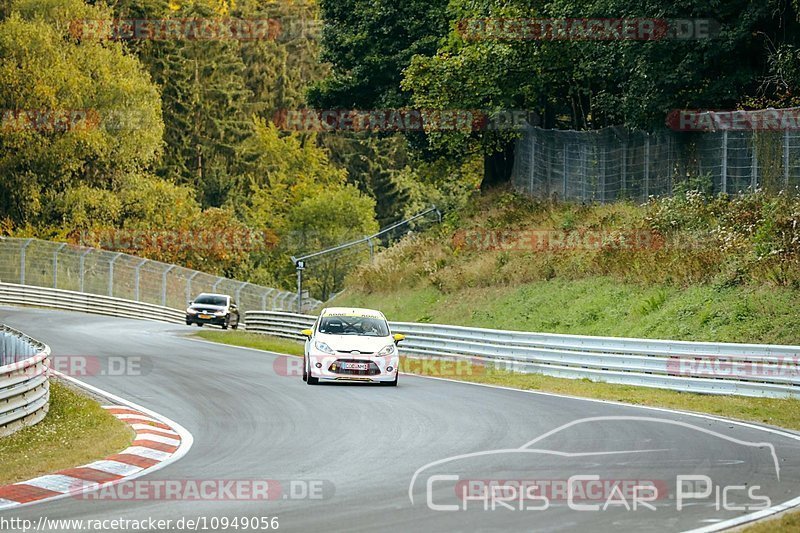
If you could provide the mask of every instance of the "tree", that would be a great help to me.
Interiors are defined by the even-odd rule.
[[[378,231],[378,225],[374,218],[375,201],[362,194],[353,186],[345,185],[340,187],[319,189],[313,196],[305,198],[291,208],[287,214],[287,221],[295,233],[301,250],[315,251],[373,234]],[[348,250],[318,259],[313,259],[308,262],[309,269],[308,286],[319,299],[326,300],[342,289],[346,274],[369,257],[366,247],[359,250]]]
[[[322,108],[399,108],[408,104],[408,95],[403,93],[400,87],[403,72],[415,54],[429,55],[435,53],[439,38],[447,34],[448,28],[446,13],[447,0],[320,0],[321,13],[324,20],[322,60],[331,63],[332,71],[329,77],[314,86],[309,93],[309,104]]]
[[[83,41],[70,31],[70,20],[109,18],[109,13],[102,8],[89,6],[79,0],[27,0],[14,3],[9,16],[0,23],[0,109],[6,110],[0,130],[0,174],[0,213],[17,225],[56,223],[47,205],[59,194],[80,183],[87,186],[110,188],[114,183],[151,165],[159,155],[163,125],[157,89],[135,58],[128,55],[120,44],[102,41]]]
[[[159,175],[196,188],[202,206],[221,206],[227,199],[232,181],[239,172],[237,154],[240,143],[250,135],[251,94],[245,82],[245,66],[240,55],[240,43],[230,39],[165,39],[134,41],[128,43],[148,68],[154,81],[160,86],[165,125],[164,141],[165,145],[164,156],[157,170]],[[195,0],[178,2],[127,0],[115,4],[116,16],[124,18],[139,18],[212,19],[230,15],[232,2],[221,0]]]

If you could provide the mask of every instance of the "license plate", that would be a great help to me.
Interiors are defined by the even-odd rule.
[[[206,315],[203,314],[199,315],[199,318],[204,319],[208,319],[212,318],[211,315]]]
[[[343,363],[343,369],[348,370],[368,370],[369,368],[369,364],[367,363]]]

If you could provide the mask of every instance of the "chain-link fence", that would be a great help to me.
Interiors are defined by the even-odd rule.
[[[203,292],[224,293],[234,297],[243,311],[262,310],[294,310],[298,309],[297,294],[216,276],[177,266],[149,260],[121,253],[33,239],[0,238],[0,282],[46,287],[103,295],[180,309],[184,309],[187,303]],[[320,304],[318,300],[304,299],[302,308],[309,311]]]
[[[681,132],[666,130],[656,133],[650,133],[613,128],[586,132],[551,130],[528,127],[517,144],[513,177],[514,187],[535,197],[564,200],[605,203],[628,199],[643,203],[651,196],[671,195],[679,184],[694,180],[693,186],[701,186],[713,193],[723,192],[733,194],[750,189],[760,188],[771,191],[792,190],[800,186],[800,131],[745,131]]]

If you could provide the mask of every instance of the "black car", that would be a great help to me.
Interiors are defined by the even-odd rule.
[[[205,293],[198,296],[194,301],[190,303],[186,311],[186,324],[189,325],[195,324],[201,327],[207,324],[222,326],[222,329],[237,329],[240,321],[240,314],[235,301],[230,296],[221,294],[207,294]]]

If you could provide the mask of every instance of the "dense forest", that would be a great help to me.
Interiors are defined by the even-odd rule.
[[[800,27],[797,3],[786,0],[679,1],[653,0],[634,5],[620,0],[402,0],[320,0],[316,2],[241,0],[6,0],[0,4],[0,146],[0,233],[103,246],[108,230],[183,233],[211,228],[232,235],[261,235],[260,246],[238,246],[199,250],[178,243],[133,251],[141,255],[257,283],[290,287],[294,270],[288,257],[363,236],[434,204],[456,209],[477,186],[492,187],[508,180],[516,132],[513,128],[419,129],[404,132],[288,131],[273,119],[283,111],[301,109],[477,109],[488,116],[508,110],[525,110],[543,128],[591,129],[612,125],[649,129],[661,128],[670,110],[787,107],[800,105]],[[689,20],[714,19],[715,34],[705,38],[598,41],[594,40],[521,39],[505,33],[472,35],[464,31],[471,20],[610,16]],[[204,38],[183,33],[129,39],[120,33],[120,21],[181,20],[185,30],[191,21],[264,22],[255,38]],[[317,298],[336,291],[339,279],[323,281],[319,271],[309,285]]]

